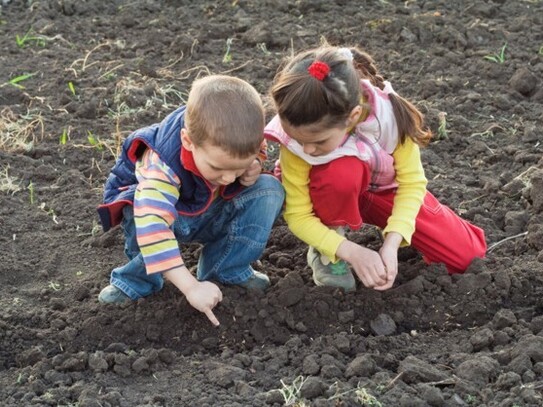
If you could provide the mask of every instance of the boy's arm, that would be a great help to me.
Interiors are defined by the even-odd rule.
[[[137,239],[148,274],[160,272],[169,280],[184,294],[191,305],[206,315],[214,325],[220,325],[212,310],[222,298],[221,290],[214,284],[209,282],[199,282],[184,265],[177,241],[171,227],[177,216],[175,205],[179,197],[179,191],[180,181],[174,172],[151,150],[147,150],[136,165],[136,175],[138,182],[134,202],[134,217]]]
[[[286,195],[284,217],[291,231],[300,239],[309,245],[315,247],[320,253],[325,255],[330,258],[332,262],[337,262],[336,252],[339,246],[345,239],[345,238],[323,224],[318,217],[315,216],[309,192],[309,173],[311,169],[311,165],[292,153],[285,147],[281,146],[280,155],[280,161],[282,182],[285,189]]]
[[[400,144],[393,153],[396,176],[396,181],[398,185],[397,191],[394,198],[394,203],[391,216],[388,218],[387,225],[383,232],[385,236],[389,233],[395,232],[402,236],[402,245],[409,245],[411,242],[411,238],[415,230],[415,221],[425,196],[426,192],[427,180],[425,176],[421,160],[419,147],[408,137],[404,144]]]

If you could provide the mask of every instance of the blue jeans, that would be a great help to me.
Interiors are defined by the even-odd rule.
[[[284,191],[279,181],[271,175],[262,174],[255,184],[245,189],[231,200],[216,198],[205,212],[197,216],[178,216],[172,226],[176,238],[180,243],[198,242],[203,244],[197,267],[197,280],[213,280],[225,284],[235,285],[247,281],[254,273],[250,264],[260,258],[267,243],[272,226],[281,211],[284,199]],[[133,206],[127,205],[123,210],[123,218],[122,226],[125,236],[125,253],[129,259],[128,263],[113,270],[111,276],[111,284],[117,287],[134,300],[149,295],[162,289],[164,281],[161,273],[147,274],[143,258],[136,240],[136,230],[133,215]]]

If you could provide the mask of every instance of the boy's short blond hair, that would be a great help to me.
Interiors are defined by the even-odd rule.
[[[195,81],[192,86],[188,98],[185,119],[185,126],[192,142],[197,146],[201,146],[206,143],[222,148],[233,157],[242,158],[258,153],[263,139],[265,120],[264,110],[261,98],[257,91],[248,83],[238,78],[222,75],[211,75]]]

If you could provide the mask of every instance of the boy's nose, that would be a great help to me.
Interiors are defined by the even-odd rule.
[[[235,181],[236,177],[235,174],[233,174],[227,173],[229,174],[224,174],[223,173],[222,178],[224,182],[229,184]]]

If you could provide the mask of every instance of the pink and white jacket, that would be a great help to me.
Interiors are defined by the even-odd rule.
[[[370,190],[376,192],[396,188],[394,162],[392,154],[398,145],[399,139],[397,125],[389,97],[389,93],[394,93],[391,85],[387,80],[383,90],[373,86],[369,80],[361,80],[361,87],[367,102],[370,106],[370,115],[362,122],[358,123],[342,144],[332,152],[322,156],[312,156],[304,153],[303,146],[289,136],[282,128],[279,116],[275,116],[264,129],[266,138],[279,143],[311,165],[322,165],[341,157],[348,156],[355,156],[368,163],[372,173],[370,184]]]

